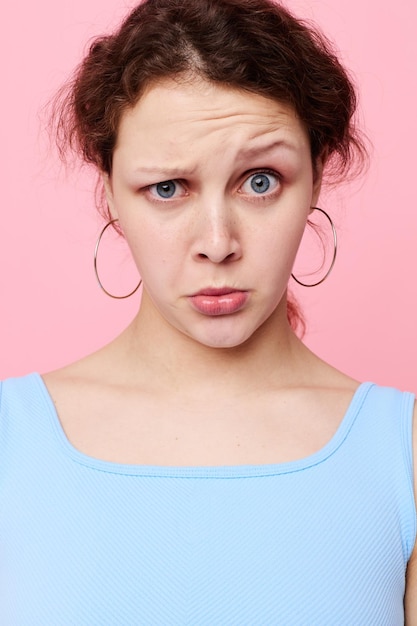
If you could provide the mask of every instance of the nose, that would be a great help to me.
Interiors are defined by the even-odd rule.
[[[214,202],[213,200],[209,203],[201,203],[197,210],[197,214],[195,220],[195,228],[193,250],[193,255],[196,260],[201,261],[209,260],[213,263],[217,263],[232,262],[239,259],[242,253],[238,222],[236,215],[234,215],[232,207],[228,206],[225,201]]]

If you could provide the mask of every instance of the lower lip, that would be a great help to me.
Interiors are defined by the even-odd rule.
[[[194,308],[205,315],[214,316],[226,315],[234,313],[243,308],[248,299],[248,292],[237,291],[216,296],[214,295],[207,295],[201,294],[190,297],[190,300]]]

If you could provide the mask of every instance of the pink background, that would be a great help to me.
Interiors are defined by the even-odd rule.
[[[133,4],[111,0],[74,0],[70,3],[53,0],[38,0],[34,3],[9,3],[3,13],[1,45],[2,70],[1,127],[2,160],[2,188],[0,240],[0,377],[52,369],[90,352],[115,336],[131,319],[139,302],[136,295],[129,301],[112,301],[98,290],[92,269],[92,250],[102,223],[95,213],[91,174],[63,171],[47,143],[42,124],[42,108],[80,58],[87,40],[115,25]],[[340,242],[338,262],[328,282],[314,289],[295,289],[308,319],[307,344],[326,360],[355,377],[417,391],[416,267],[417,211],[415,196],[416,171],[417,51],[417,4],[409,0],[399,3],[356,0],[294,0],[287,3],[296,14],[316,21],[336,44],[361,90],[361,113],[365,129],[374,146],[369,174],[359,184],[339,186],[331,195],[322,197],[321,205],[332,213],[338,228]],[[122,268],[129,269],[129,260],[119,243]],[[135,284],[133,269],[121,291]],[[110,286],[115,279],[106,274]]]

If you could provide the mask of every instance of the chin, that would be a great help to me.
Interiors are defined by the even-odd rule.
[[[246,343],[252,336],[254,332],[238,333],[234,328],[234,332],[224,333],[226,332],[220,333],[189,335],[191,339],[209,348],[220,349],[231,349],[236,348]]]
[[[237,348],[246,342],[246,340],[239,341],[225,340],[217,340],[219,341],[215,341],[199,342],[209,348],[218,349],[230,349]]]
[[[201,316],[197,321],[193,320],[188,324],[177,324],[176,328],[194,342],[209,348],[220,349],[231,349],[240,347],[256,339],[263,330],[267,330],[268,322],[271,318],[271,314],[260,316],[249,316],[240,314],[218,317],[215,316],[211,317]]]

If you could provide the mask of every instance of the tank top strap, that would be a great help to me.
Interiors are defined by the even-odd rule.
[[[413,460],[412,437],[414,403],[415,397],[413,393],[403,392],[391,387],[380,386],[370,383],[367,387],[367,392],[363,398],[363,402],[359,412],[355,427],[367,442],[374,441],[378,446],[387,445],[387,454],[386,459],[393,457],[394,449],[398,453],[405,465],[408,476],[413,482]]]
[[[0,457],[2,461],[0,465],[0,477],[11,465],[15,466],[21,463],[25,466],[29,458],[33,464],[42,461],[57,448],[56,443],[56,436],[52,427],[53,422],[51,413],[52,407],[45,397],[46,390],[39,374],[32,373],[25,376],[7,379],[0,382]]]
[[[416,505],[414,496],[413,451],[412,431],[415,396],[411,393],[400,391],[394,388],[369,384],[367,391],[347,439],[343,462],[345,469],[352,478],[356,476],[357,481],[361,480],[364,486],[368,483],[375,485],[369,492],[369,498],[375,498],[375,506],[378,505],[378,493],[388,495],[398,509],[398,518],[401,528],[404,558],[407,562],[414,548],[416,537]]]

